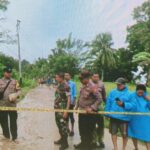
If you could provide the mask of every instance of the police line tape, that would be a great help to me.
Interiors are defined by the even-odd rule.
[[[59,109],[43,108],[27,108],[23,107],[25,108],[21,107],[0,107],[0,111],[16,111],[23,112],[27,111],[32,112],[57,112],[64,113],[62,112],[75,113],[82,114],[86,114],[88,113],[84,110],[71,110]],[[92,112],[89,114],[94,114],[107,115],[111,114],[118,115],[133,115],[146,116],[150,116],[150,112],[112,112],[101,111],[97,112]]]

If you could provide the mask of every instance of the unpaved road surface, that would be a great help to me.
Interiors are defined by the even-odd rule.
[[[18,112],[18,134],[19,144],[15,144],[11,142],[3,140],[1,140],[2,138],[2,133],[0,136],[0,150],[57,150],[60,148],[52,143],[59,138],[58,130],[55,123],[54,113],[46,112]],[[18,104],[18,107],[41,108],[53,108],[54,94],[54,90],[49,88],[45,86],[41,86],[43,87],[38,87],[28,93],[26,97]],[[76,113],[75,115],[76,119],[75,128],[75,136],[73,137],[69,137],[69,144],[70,146],[68,150],[73,150],[73,144],[76,144],[80,142],[80,139],[78,131],[78,123],[77,125],[78,119]],[[106,129],[105,134],[105,136],[104,141],[106,146],[105,150],[112,150],[113,148],[110,135]],[[134,148],[132,143],[129,139],[127,150],[133,150]],[[120,138],[118,139],[119,143],[119,150],[121,150],[121,144],[122,142]],[[145,148],[141,144],[139,150],[145,150]]]

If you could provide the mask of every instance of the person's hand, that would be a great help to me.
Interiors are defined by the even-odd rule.
[[[78,111],[77,113],[78,107],[79,106],[75,105],[74,110],[77,112],[75,112],[77,115]]]
[[[86,108],[86,112],[88,113],[92,113],[92,111],[93,113],[92,108]]]
[[[97,87],[95,86],[91,88],[91,93],[96,93],[97,91]]]
[[[150,97],[148,96],[144,96],[145,99],[150,102]]]
[[[123,107],[123,102],[121,101],[117,101],[118,106]]]
[[[78,107],[76,106],[74,106],[74,110],[78,110]]]
[[[64,112],[63,117],[65,119],[67,119],[68,115],[68,113],[66,112]]]
[[[9,96],[9,101],[12,102],[16,102],[18,95],[15,93],[11,94]]]

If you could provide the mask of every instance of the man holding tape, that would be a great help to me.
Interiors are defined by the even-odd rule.
[[[96,116],[95,114],[96,128],[95,126],[94,136],[95,138],[93,142],[95,143],[92,143],[96,146],[94,147],[104,148],[105,146],[104,141],[103,143],[104,133],[104,116],[99,114],[97,114]],[[104,84],[100,79],[99,75],[98,73],[94,73],[93,72],[92,77],[90,82],[97,87],[98,91],[102,96],[103,101],[105,104],[106,100],[106,92]],[[101,105],[100,104],[99,111],[102,111],[103,110],[103,106]]]
[[[79,131],[81,139],[81,143],[77,144],[79,145],[74,145],[75,149],[92,150],[93,148],[92,141],[93,143],[93,134],[95,127],[95,117],[92,113],[91,115],[92,112],[97,112],[99,106],[102,101],[102,97],[98,90],[96,86],[90,83],[90,73],[87,71],[83,71],[80,75],[80,77],[79,78],[82,84],[82,86],[80,92],[79,99],[76,108],[77,110],[79,107],[79,110],[84,110],[88,113],[84,114],[79,114]]]
[[[20,94],[20,89],[19,85],[17,81],[11,78],[12,76],[12,69],[11,67],[7,67],[5,68],[4,69],[4,76],[1,80],[0,78],[0,106],[3,107],[16,107],[16,101]],[[0,123],[2,127],[3,134],[6,139],[10,139],[10,134],[11,132],[12,140],[12,141],[18,143],[17,138],[17,111],[0,111]],[[8,118],[9,116],[9,121],[11,122],[8,122]],[[10,126],[10,131],[9,128],[9,124]]]

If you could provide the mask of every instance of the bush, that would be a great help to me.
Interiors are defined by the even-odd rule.
[[[36,85],[36,81],[33,79],[23,79],[23,82],[22,87],[35,87]]]

